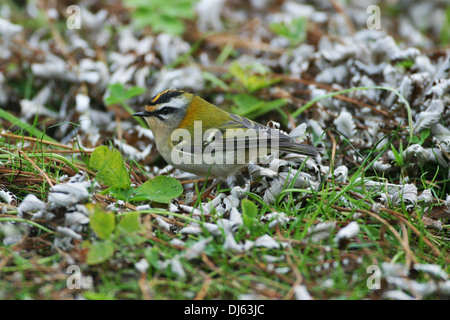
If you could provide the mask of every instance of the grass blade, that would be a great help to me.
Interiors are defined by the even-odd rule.
[[[39,139],[41,139],[53,142],[58,142],[37,128],[33,125],[31,125],[23,121],[15,116],[4,110],[0,109],[0,118],[4,118],[6,120],[19,127],[27,132],[31,135]]]

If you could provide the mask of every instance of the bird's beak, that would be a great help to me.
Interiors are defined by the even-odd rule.
[[[146,111],[143,111],[135,113],[134,112],[133,116],[146,117],[150,116],[151,114],[151,112]]]

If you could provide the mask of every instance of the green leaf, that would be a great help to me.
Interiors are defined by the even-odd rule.
[[[304,16],[296,19],[293,19],[289,25],[282,23],[272,23],[269,27],[273,32],[278,34],[289,39],[292,46],[297,45],[305,41],[307,34],[307,20]]]
[[[156,0],[124,0],[125,6],[132,9],[132,22],[135,29],[141,29],[148,26],[152,28],[154,32],[163,32],[178,35],[182,34],[185,30],[185,24],[184,19],[192,19],[195,17],[194,6],[195,0],[168,0],[164,1]]]
[[[181,184],[177,179],[166,176],[158,176],[153,179],[146,182],[136,189],[136,196],[130,199],[130,201],[140,201],[149,200],[161,203],[170,203],[171,200],[180,196],[183,192],[183,188]]]
[[[409,68],[413,66],[415,62],[412,60],[406,60],[399,62],[395,64],[395,67],[403,69],[405,69]]]
[[[253,96],[246,94],[237,94],[232,97],[233,102],[236,104],[237,108],[236,107],[232,109],[233,112],[242,116],[257,117],[273,110],[278,109],[287,104],[287,101],[283,99],[277,99],[272,101],[268,101],[260,100]]]
[[[445,10],[445,14],[442,25],[441,29],[440,38],[440,42],[442,46],[448,46],[450,43],[450,6],[448,5],[447,5]]]
[[[399,153],[391,143],[391,149],[392,151],[396,162],[399,166],[403,166],[404,162],[403,161],[403,156],[402,152]],[[400,152],[402,148],[402,147],[401,143],[400,146]]]
[[[289,28],[283,23],[271,23],[269,27],[271,31],[272,31],[278,34],[287,38],[291,38],[289,37],[291,36]]]
[[[125,98],[128,99],[129,99],[142,94],[145,92],[145,89],[141,87],[135,86],[133,86],[125,92]]]
[[[135,212],[131,213],[129,213],[122,217],[118,224],[118,229],[124,232],[129,233],[133,233],[139,231],[141,228],[140,217],[139,213]]]
[[[113,256],[115,247],[113,243],[109,241],[102,241],[90,245],[89,248],[87,255],[86,262],[91,265],[94,264],[98,264],[103,262],[106,261]]]
[[[251,227],[255,224],[257,215],[258,213],[258,209],[255,203],[250,200],[246,199],[243,199],[241,203],[242,209],[243,222],[247,227]]]
[[[126,100],[141,94],[145,92],[145,89],[137,86],[132,87],[126,91],[124,87],[121,83],[115,83],[108,86],[109,92],[109,96],[104,99],[105,105],[121,104],[124,109],[131,115],[134,114],[135,111],[125,102]],[[136,119],[142,127],[146,127],[145,121],[138,116]]]
[[[111,150],[105,146],[98,146],[93,152],[91,156],[90,163],[90,167],[98,171],[97,177],[101,183],[111,187],[117,187],[125,189],[129,187],[130,183],[129,175],[126,169],[124,162],[120,153],[117,149],[113,148]]]
[[[411,140],[411,143],[415,144],[419,144],[420,140],[420,138],[416,136],[413,136]]]
[[[109,188],[108,191],[110,195],[119,200],[128,201],[130,201],[129,200],[135,191],[135,188],[131,187],[125,188],[117,187],[113,188]]]
[[[416,136],[416,135],[412,137],[411,141],[410,142],[414,144],[417,144],[422,145],[425,141],[430,135],[430,129],[429,128],[422,130],[420,133],[420,137]]]
[[[119,103],[123,102],[124,98],[125,92],[123,85],[119,83],[109,84],[108,89],[110,90],[109,95],[109,96],[105,98],[105,101],[106,105],[118,104]]]
[[[168,16],[161,16],[161,19],[159,19],[159,22],[154,24],[153,28],[155,32],[162,32],[177,35],[179,35],[183,33],[185,28],[184,23],[177,18],[176,17]]]
[[[251,95],[247,94],[237,94],[232,97],[233,102],[242,110],[247,110],[252,109],[258,106],[259,105],[261,101],[257,98]]]
[[[229,71],[245,88],[251,92],[253,92],[272,85],[281,81],[281,78],[270,78],[270,69],[267,68],[259,64],[250,64],[243,67],[237,62],[233,62],[230,67]],[[254,72],[258,72],[260,74],[255,74]]]
[[[115,217],[114,213],[110,212],[106,212],[96,206],[93,213],[90,217],[90,225],[93,230],[99,238],[105,240],[110,238],[115,228]]]
[[[175,1],[177,5],[167,5],[167,6],[164,12],[167,16],[178,17],[189,19],[195,18],[195,14],[193,10],[193,1],[191,0],[170,0],[167,2]]]
[[[113,96],[121,98],[124,97],[125,93],[125,89],[123,85],[124,84],[118,83],[113,83],[108,86],[108,88]]]
[[[123,103],[124,102],[128,99],[132,98],[145,92],[145,89],[141,87],[135,86],[132,87],[127,90],[126,91],[122,83],[115,83],[110,85],[109,84],[108,88],[110,91],[109,96],[105,98],[105,104],[108,105]]]
[[[276,100],[265,102],[264,102],[260,108],[256,110],[252,110],[252,113],[254,117],[260,116],[273,110],[279,109],[288,103],[287,102],[285,99],[276,99]]]
[[[104,101],[107,106],[117,104],[119,104],[123,101],[119,98],[114,96],[109,96],[107,97],[106,97]]]
[[[420,135],[420,139],[419,143],[421,146],[430,135],[430,130],[431,129],[427,128],[422,131],[421,131]]]

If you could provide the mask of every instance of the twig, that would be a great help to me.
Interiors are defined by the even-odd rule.
[[[198,178],[196,179],[192,179],[180,181],[180,182],[183,186],[183,184],[188,184],[198,182],[205,182],[206,180],[206,178]],[[208,178],[207,182],[208,181],[214,180],[214,178]]]
[[[31,141],[37,143],[41,143],[58,147],[66,149],[72,149],[72,147],[58,143],[45,140],[38,139],[36,138],[19,135],[12,134],[8,133],[0,133],[0,136],[7,137],[14,139],[29,141]]]
[[[428,238],[423,236],[421,232],[416,228],[404,217],[400,214],[392,210],[384,208],[382,208],[379,210],[387,212],[399,219],[407,225],[418,237],[422,237],[423,241],[429,246],[435,255],[436,256],[442,256],[442,254],[431,242]]]
[[[408,245],[405,244],[404,241],[400,235],[390,223],[386,220],[377,214],[367,210],[359,209],[349,209],[341,207],[335,205],[331,205],[335,210],[350,212],[355,211],[369,215],[379,221],[387,227],[399,241],[401,244],[406,253],[410,256],[411,260],[415,263],[417,263],[417,259],[412,252]]]
[[[270,44],[261,42],[248,38],[238,37],[234,35],[225,33],[220,33],[222,34],[217,33],[204,38],[204,41],[218,46],[231,44],[233,47],[237,48],[253,50],[258,50],[273,53],[280,54],[284,52],[284,49],[273,47]],[[193,35],[198,39],[204,35],[198,34]]]
[[[50,151],[48,151],[48,153],[65,154],[84,154],[82,153],[89,154],[90,154],[94,151],[90,150],[83,150],[79,149],[71,150],[65,150],[53,149]]]
[[[354,34],[356,31],[355,27],[351,19],[347,13],[336,0],[329,0],[329,1],[336,11],[343,16],[344,19],[347,26],[348,30],[351,34]]]
[[[143,183],[139,176],[136,173],[126,162],[125,164],[126,168],[127,168],[139,184],[140,185],[144,184]]]
[[[31,163],[34,168],[40,172],[40,173],[45,179],[52,188],[53,186],[53,184],[50,178],[43,172],[41,168],[34,163],[26,153],[21,150],[19,150],[19,153],[23,155],[25,159]]]
[[[298,286],[303,282],[303,278],[297,267],[293,262],[289,254],[285,254],[288,263],[295,275],[295,281],[286,295],[285,295],[283,299],[288,300],[292,299],[294,295],[295,291],[295,287]],[[288,248],[289,252],[293,255],[292,248]]]
[[[336,153],[337,145],[336,140],[333,135],[330,129],[329,131],[328,129],[327,133],[330,138],[332,142],[332,150],[330,162],[330,168],[332,171],[334,166]]]
[[[273,74],[272,76],[276,78],[280,78],[284,81],[300,83],[306,85],[313,85],[319,88],[324,89],[328,91],[339,91],[339,90],[328,85],[305,79],[302,79],[287,75],[281,74]],[[360,106],[370,108],[373,112],[384,115],[384,116],[388,117],[389,113],[385,111],[363,102],[343,95],[337,95],[332,98],[334,98]]]
[[[142,273],[139,279],[138,284],[144,300],[153,300],[153,296],[151,287],[148,281],[147,280],[147,276],[145,272],[143,273]]]
[[[403,239],[403,245],[409,247],[409,245],[408,232],[404,223],[400,223]],[[411,258],[412,257],[407,254],[406,256],[406,260],[405,265],[408,270],[410,269],[412,260]]]
[[[203,284],[201,288],[195,297],[194,300],[204,300],[208,291],[211,282],[211,278],[207,276],[206,275]]]

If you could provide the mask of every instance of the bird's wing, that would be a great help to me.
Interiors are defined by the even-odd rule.
[[[241,150],[251,150],[255,148],[267,147],[267,150],[274,151],[278,150],[314,156],[318,154],[317,149],[311,146],[302,144],[297,144],[287,135],[278,130],[269,128],[261,124],[240,116],[234,114],[230,114],[229,120],[216,127],[205,130],[199,139],[192,138],[190,141],[183,141],[175,146],[178,149],[183,148],[184,152],[197,153],[204,152],[213,149],[217,151],[233,152]]]
[[[281,151],[296,153],[314,156],[318,155],[318,149],[308,145],[295,143],[290,136],[287,135],[278,130],[270,128],[261,124],[240,116],[234,114],[230,114],[231,120],[224,125],[225,128],[232,129],[229,134],[225,134],[225,141],[229,141],[226,139],[233,139],[237,135],[239,141],[243,147],[248,148],[259,146],[263,143],[271,150],[274,151],[277,149]]]

